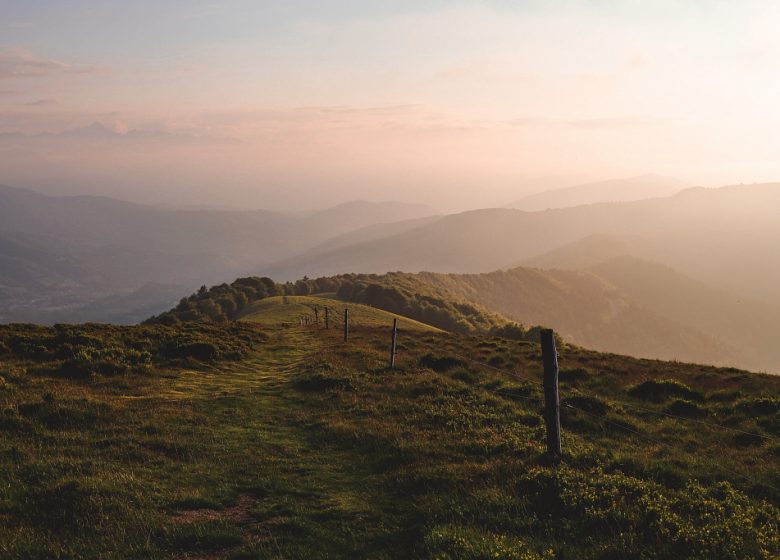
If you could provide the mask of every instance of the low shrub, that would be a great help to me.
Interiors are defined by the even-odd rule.
[[[682,399],[677,399],[669,405],[666,409],[667,412],[674,415],[694,418],[701,417],[706,415],[706,410],[696,403]]]
[[[466,366],[465,362],[457,358],[436,356],[429,353],[420,358],[419,363],[422,367],[425,367],[437,372],[445,372],[452,369]]]
[[[590,372],[585,368],[574,368],[570,369],[566,369],[560,370],[559,375],[559,382],[575,382],[582,381],[590,377]]]
[[[703,400],[703,396],[686,385],[678,381],[669,379],[663,379],[661,380],[649,380],[641,383],[629,389],[628,393],[633,397],[654,402],[661,402],[672,397],[676,397],[693,401],[699,401]]]
[[[744,399],[738,402],[735,407],[738,411],[752,415],[761,415],[759,416],[770,415],[780,413],[780,398],[776,397],[761,397],[757,398]]]
[[[577,394],[568,397],[562,400],[561,404],[565,406],[570,406],[584,411],[597,416],[605,416],[610,409],[609,404],[598,397],[586,395]]]

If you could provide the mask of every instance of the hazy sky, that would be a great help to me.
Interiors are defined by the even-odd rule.
[[[704,185],[780,180],[780,2],[765,0],[436,1],[318,1],[0,0],[0,134],[0,143],[0,182],[61,192],[99,192],[138,200],[273,207],[314,206],[353,198],[413,200],[430,203],[444,210],[506,203],[525,192],[582,181],[656,172]],[[79,130],[97,121],[112,131]]]

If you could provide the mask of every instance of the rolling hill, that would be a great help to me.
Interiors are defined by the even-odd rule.
[[[116,326],[108,325],[0,325],[0,423],[4,453],[0,453],[0,552],[3,558],[156,559],[201,558],[520,558],[528,560],[629,558],[641,550],[647,558],[775,559],[780,553],[780,495],[778,401],[780,378],[731,369],[636,359],[564,345],[559,348],[561,416],[564,456],[560,461],[546,455],[539,344],[483,335],[444,332],[407,320],[401,326],[396,369],[388,369],[389,325],[394,316],[371,307],[350,303],[353,319],[350,339],[345,344],[338,329],[325,330],[320,322],[300,327],[299,316],[334,301],[328,297],[272,296],[247,307],[241,321]]]
[[[551,327],[567,342],[589,348],[647,358],[669,359],[780,372],[780,357],[772,338],[780,326],[780,310],[757,302],[742,302],[735,296],[697,282],[661,265],[626,258],[614,260],[588,271],[547,270],[523,268],[481,274],[393,273],[382,275],[349,274],[278,284],[267,278],[244,278],[200,291],[183,300],[173,309],[150,319],[150,323],[175,324],[190,321],[225,321],[243,317],[253,306],[264,305],[268,297],[328,293],[345,302],[363,304],[400,314],[449,331],[498,335],[519,340],[536,340],[539,325]]]
[[[692,279],[666,266],[629,257],[612,259],[583,270],[536,269],[523,267],[483,274],[391,273],[381,276],[344,277],[346,282],[400,287],[408,293],[473,304],[479,310],[527,325],[545,325],[555,328],[566,340],[589,348],[650,358],[671,359],[734,366],[763,371],[780,372],[780,351],[775,343],[776,334],[780,329],[780,308],[767,303],[748,299]],[[390,305],[376,297],[370,302],[381,307]]]
[[[53,322],[65,309],[91,319],[135,322],[170,306],[180,296],[205,283],[212,283],[244,273],[259,263],[278,260],[358,229],[384,222],[403,221],[419,218],[433,212],[428,207],[391,202],[377,203],[358,201],[303,215],[289,215],[266,211],[177,210],[140,205],[103,197],[85,196],[53,197],[22,189],[0,186],[0,260],[4,265],[0,271],[0,321],[25,320]],[[102,316],[94,303],[105,298],[114,298],[114,305],[118,305],[122,297],[135,292],[135,298],[125,299],[129,306]],[[164,285],[177,291],[172,298],[147,287]]]
[[[518,268],[511,270],[469,275],[425,273],[412,274],[394,273],[378,276],[341,277],[347,285],[378,285],[404,291],[409,294],[471,304],[478,309],[527,326],[542,325],[554,328],[566,341],[589,348],[647,358],[670,359],[780,371],[780,361],[772,349],[761,348],[761,343],[746,341],[742,347],[724,331],[712,333],[704,322],[685,322],[676,314],[666,314],[643,304],[642,300],[591,272],[546,270]],[[381,297],[356,300],[386,308],[393,308]],[[354,301],[346,286],[337,293]],[[780,312],[771,316],[775,323],[780,322]]]
[[[255,272],[282,280],[350,272],[381,273],[389,271],[475,273],[519,266],[571,245],[570,256],[578,257],[584,239],[613,239],[621,247],[608,256],[629,255],[667,265],[695,279],[749,298],[780,304],[776,287],[780,281],[780,258],[776,249],[780,241],[780,223],[776,218],[780,205],[780,184],[735,185],[716,189],[693,188],[670,197],[631,202],[598,204],[537,212],[503,209],[487,209],[446,216],[432,223],[384,238],[318,252],[257,268]],[[551,266],[558,267],[551,259],[546,259]]]
[[[529,195],[507,205],[507,207],[528,211],[535,211],[607,202],[623,202],[670,196],[691,186],[677,179],[651,174],[646,174],[628,178],[607,180],[545,191]]]

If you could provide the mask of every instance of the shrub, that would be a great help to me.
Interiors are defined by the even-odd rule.
[[[610,405],[598,397],[578,394],[566,398],[561,401],[563,405],[568,405],[594,415],[603,416],[610,410]]]
[[[450,357],[440,357],[429,353],[420,358],[419,363],[422,366],[433,370],[437,372],[445,372],[456,367],[462,367],[466,366],[465,362],[456,358]]]
[[[452,372],[452,377],[457,380],[467,383],[474,384],[477,380],[477,376],[473,372],[466,368],[461,367],[456,369]]]
[[[671,414],[687,417],[700,417],[706,415],[706,410],[695,403],[684,399],[677,399],[667,407],[666,411]]]
[[[780,398],[774,397],[758,397],[760,398],[743,399],[736,404],[736,410],[753,415],[770,415],[780,413]]]
[[[590,376],[590,372],[584,368],[575,368],[571,369],[564,369],[559,372],[559,382],[574,382],[581,381],[586,379]]]
[[[426,557],[446,559],[473,560],[491,559],[506,560],[542,560],[555,558],[551,550],[541,555],[530,549],[528,545],[518,538],[469,527],[449,525],[450,526],[436,526],[425,536]]]
[[[641,383],[631,388],[628,392],[630,396],[640,399],[656,402],[661,402],[671,397],[676,397],[689,400],[700,401],[704,399],[701,394],[691,389],[686,385],[676,380],[664,379],[662,380],[649,380]]]
[[[780,514],[774,506],[755,502],[725,482],[705,487],[690,482],[678,490],[667,489],[657,483],[642,480],[620,473],[606,473],[596,468],[588,471],[565,469],[551,470],[537,467],[530,470],[515,481],[514,494],[524,497],[528,504],[526,509],[539,522],[549,527],[549,539],[563,546],[559,557],[620,558],[713,558],[730,559],[775,557],[780,549],[776,520]],[[594,547],[591,554],[583,553],[582,545]],[[639,550],[649,551],[648,555],[636,555]]]
[[[214,361],[217,357],[219,352],[216,346],[210,342],[200,341],[175,341],[166,349],[166,353],[169,357],[182,359],[191,358],[200,361]]]

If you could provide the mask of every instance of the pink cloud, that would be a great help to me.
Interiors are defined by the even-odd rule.
[[[24,78],[39,77],[57,74],[82,74],[94,72],[96,68],[92,66],[76,65],[65,63],[57,60],[38,57],[26,49],[12,48],[0,49],[0,79],[7,78]]]

